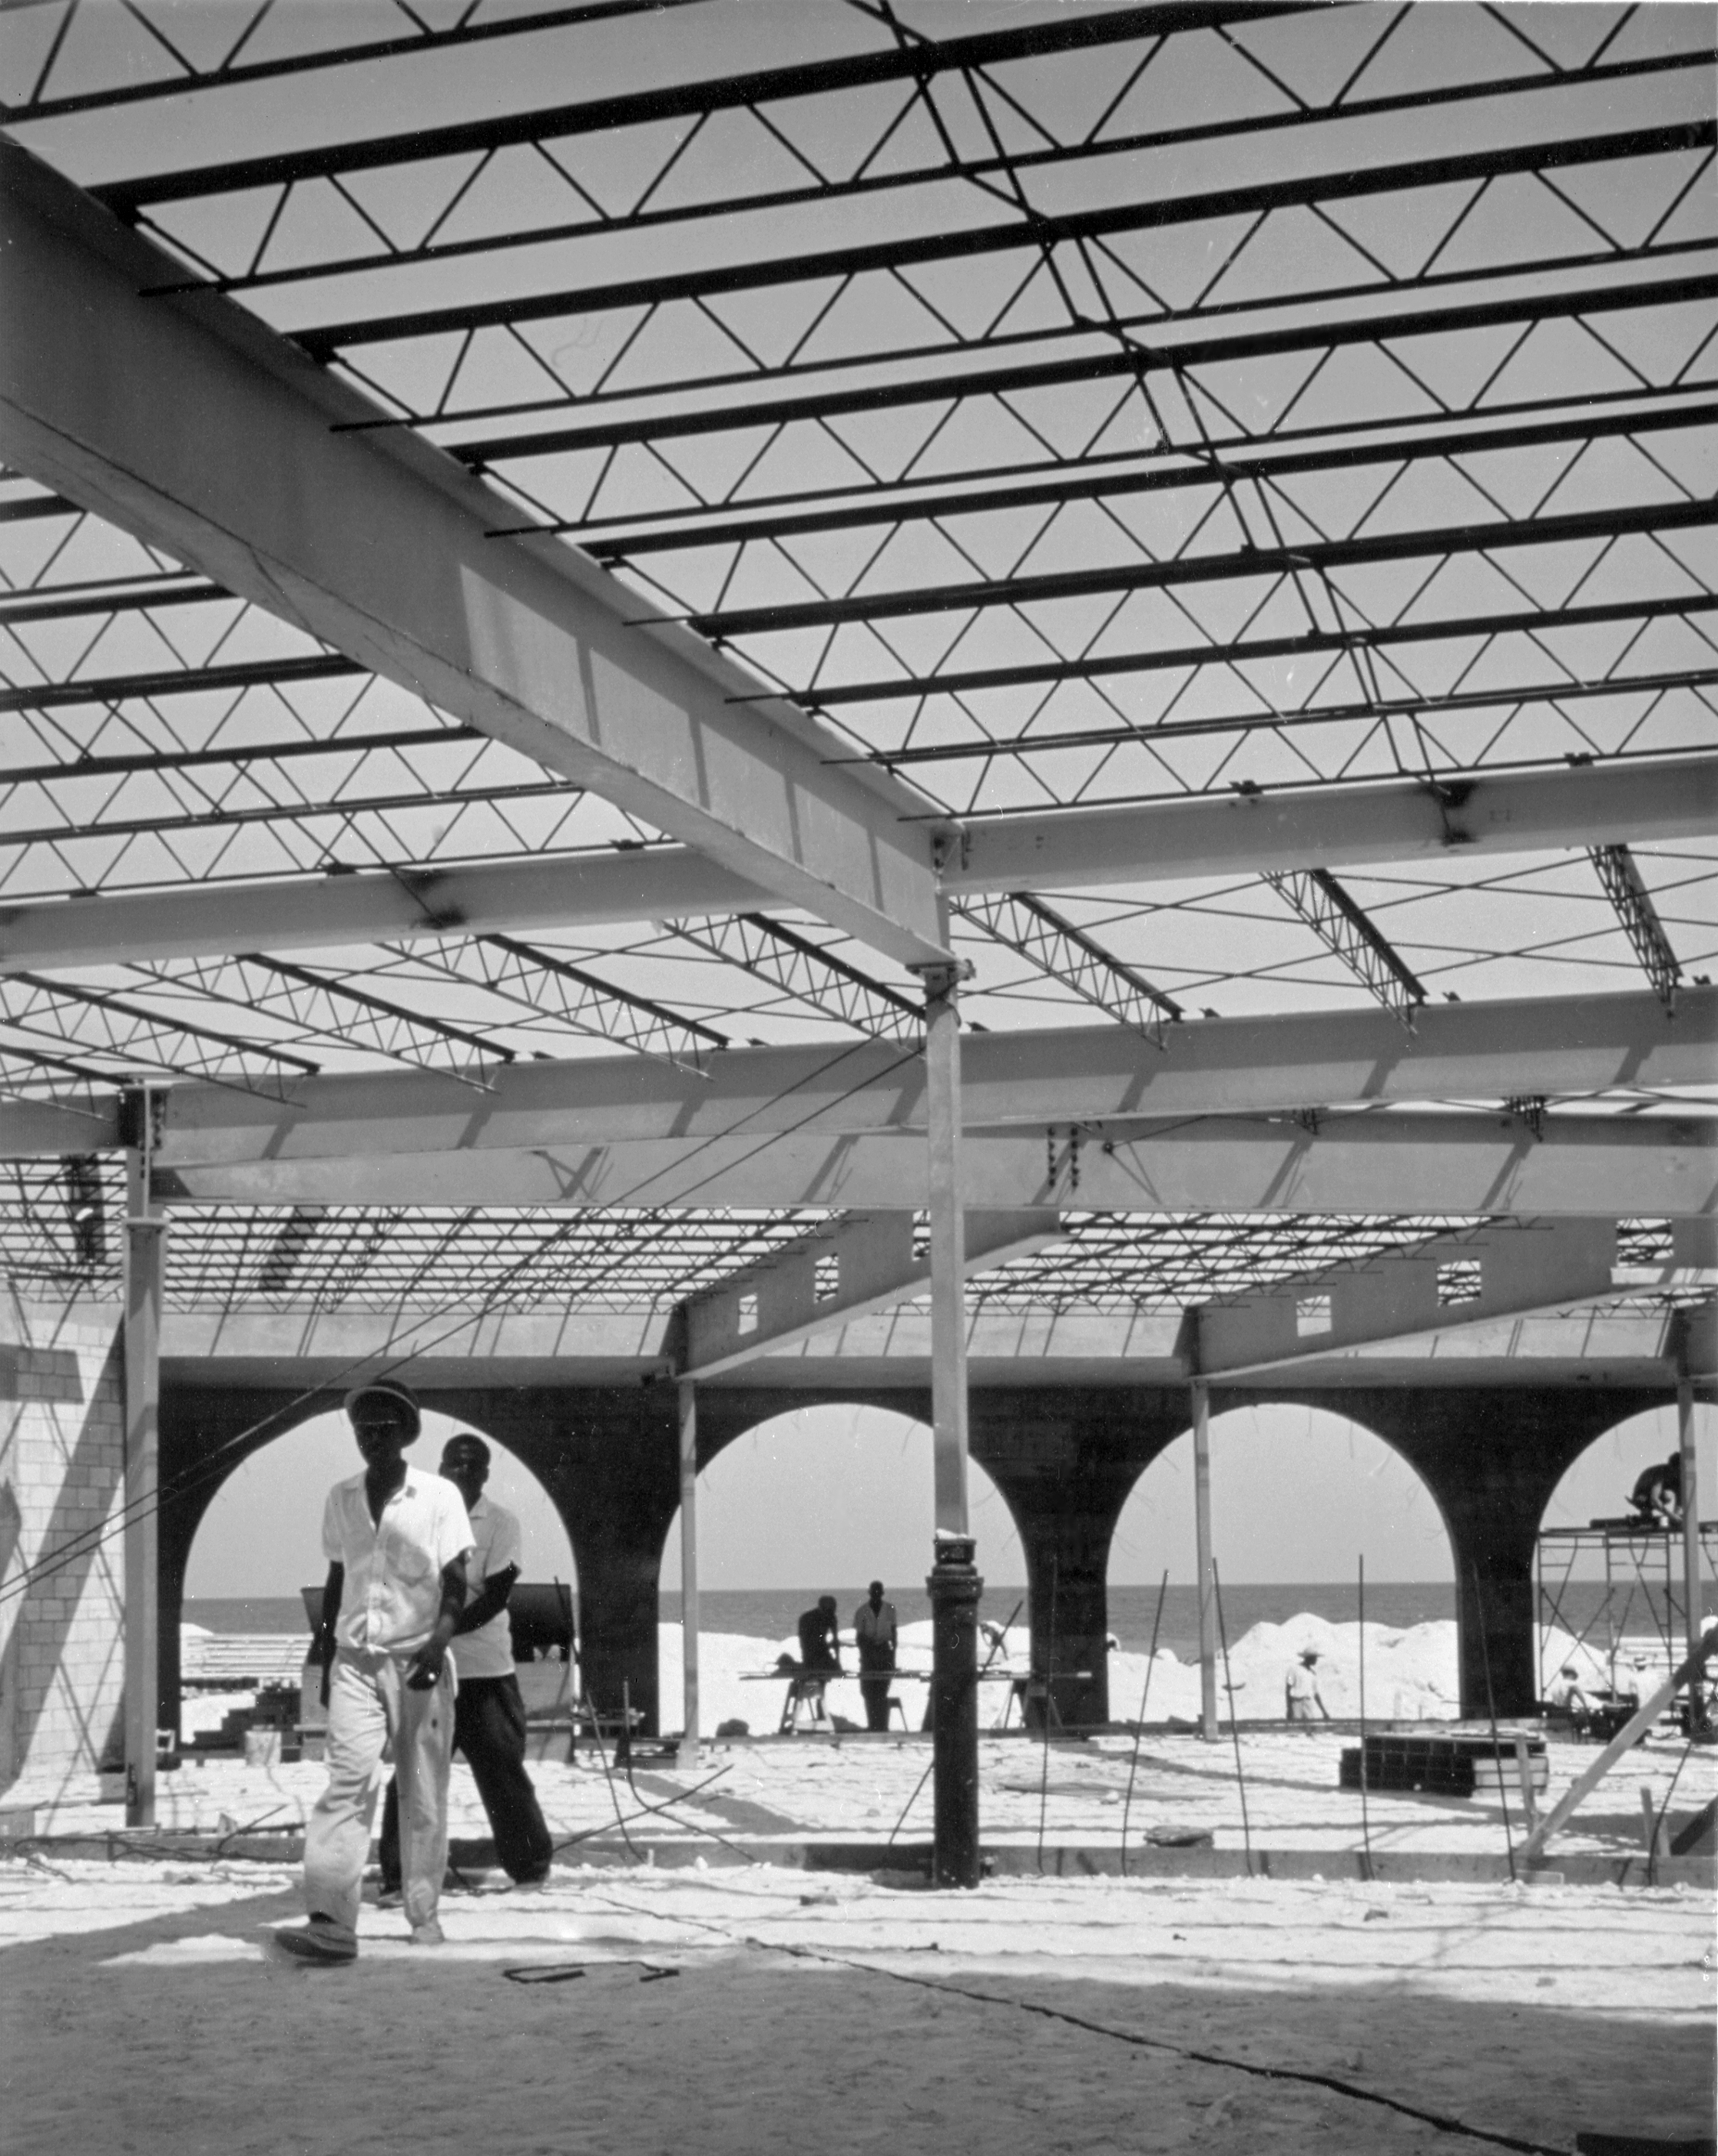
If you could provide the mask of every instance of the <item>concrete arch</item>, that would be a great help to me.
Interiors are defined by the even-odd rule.
[[[272,1413],[265,1407],[240,1421],[238,1430],[222,1438],[203,1416],[176,1418],[174,1453],[193,1450],[189,1466],[168,1466],[168,1448],[163,1445],[159,1608],[162,1666],[161,1727],[177,1726],[180,1624],[186,1588],[199,1534],[236,1477],[249,1463],[314,1424],[340,1417],[338,1399],[327,1394],[293,1399]],[[554,1497],[529,1461],[517,1457],[503,1436],[486,1425],[481,1403],[464,1403],[456,1414],[436,1394],[423,1397],[426,1414],[477,1431],[493,1445],[502,1460],[522,1468],[561,1517]],[[420,1464],[433,1466],[440,1440],[428,1429],[413,1454]],[[302,1584],[310,1584],[322,1577],[320,1553],[307,1560]],[[355,1472],[359,1463],[348,1441],[347,1455],[334,1474]],[[316,1502],[332,1476],[316,1481]],[[172,1658],[171,1697],[166,1663]]]
[[[1656,1406],[1625,1414],[1595,1432],[1583,1450],[1566,1466],[1547,1500],[1541,1526],[1585,1524],[1594,1517],[1620,1517],[1627,1512],[1629,1493],[1640,1470],[1677,1450],[1678,1437],[1674,1401],[1668,1399]],[[1718,1451],[1718,1404],[1696,1398],[1694,1406],[1695,1440],[1702,1470],[1700,1510],[1709,1517],[1718,1513],[1718,1498],[1711,1472],[1715,1451]]]
[[[699,1570],[702,1587],[718,1592],[730,1585],[856,1589],[877,1573],[913,1603],[931,1563],[932,1486],[929,1424],[895,1401],[845,1399],[778,1405],[743,1430],[724,1430],[723,1444],[700,1466]],[[1018,1528],[1007,1499],[978,1457],[971,1461],[973,1525],[986,1579],[1016,1579]],[[678,1585],[678,1507],[666,1532],[661,1586],[671,1594]],[[999,1552],[1006,1548],[1011,1562],[999,1573]]]
[[[1436,1490],[1387,1431],[1375,1430],[1361,1415],[1326,1403],[1214,1394],[1211,1416],[1215,1527],[1219,1569],[1233,1578],[1302,1580],[1320,1576],[1259,1547],[1235,1529],[1252,1527],[1253,1486],[1250,1485],[1245,1519],[1226,1498],[1224,1450],[1239,1432],[1236,1425],[1274,1417],[1285,1425],[1277,1433],[1247,1431],[1264,1450],[1284,1454],[1310,1445],[1314,1457],[1298,1466],[1299,1487],[1273,1492],[1272,1518],[1288,1548],[1298,1532],[1317,1532],[1317,1520],[1305,1520],[1327,1502],[1327,1489],[1308,1479],[1331,1464],[1324,1456],[1345,1432],[1350,1444],[1356,1434],[1407,1472],[1427,1499],[1444,1547],[1436,1557],[1413,1556],[1412,1562],[1429,1563],[1430,1570],[1404,1570],[1410,1559],[1379,1563],[1381,1538],[1398,1523],[1393,1519],[1374,1522],[1371,1536],[1356,1522],[1353,1553],[1366,1556],[1369,1578],[1429,1578],[1453,1568],[1453,1537]],[[1110,1583],[1115,1586],[1115,1545],[1139,1504],[1148,1477],[1171,1464],[1184,1446],[1185,1485],[1177,1500],[1185,1515],[1169,1548],[1160,1542],[1146,1564],[1154,1584],[1164,1563],[1186,1583],[1195,1576],[1191,1422],[1143,1466],[1130,1484],[1112,1533]],[[1290,1424],[1303,1415],[1309,1421],[1304,1439]],[[1232,1561],[1224,1554],[1225,1546],[1246,1549]],[[1348,1578],[1355,1576],[1352,1556],[1344,1552]]]
[[[584,1684],[603,1711],[619,1711],[625,1686],[656,1725],[656,1571],[662,1533],[678,1496],[673,1388],[630,1383],[590,1387],[466,1382],[465,1368],[455,1373],[405,1371],[424,1407],[474,1427],[503,1445],[543,1486],[567,1532],[577,1566]],[[247,1454],[338,1401],[345,1381],[342,1369],[284,1359],[213,1383],[197,1364],[163,1371],[161,1418],[162,1481],[170,1495],[162,1509],[162,1700],[164,1724],[177,1712],[177,1622],[190,1543],[215,1486]]]
[[[1579,1372],[1511,1383],[1380,1384],[1272,1389],[1268,1399],[1325,1406],[1364,1424],[1408,1460],[1431,1491],[1449,1532],[1455,1563],[1460,1705],[1466,1717],[1530,1713],[1537,1702],[1534,1564],[1539,1522],[1558,1479],[1599,1431],[1622,1418],[1663,1404],[1665,1389],[1597,1383]]]
[[[1613,1679],[1613,1652],[1620,1636],[1656,1635],[1672,1658],[1679,1657],[1686,1628],[1685,1549],[1679,1532],[1652,1542],[1611,1546],[1609,1565],[1597,1548],[1567,1544],[1543,1546],[1540,1568],[1553,1604],[1561,1604],[1561,1628],[1578,1634],[1589,1620],[1594,1627],[1587,1640]],[[1596,1433],[1560,1477],[1542,1512],[1539,1530],[1578,1527],[1628,1516],[1630,1495],[1640,1471],[1678,1451],[1678,1416],[1674,1401],[1619,1418]],[[1708,1520],[1718,1514],[1718,1404],[1697,1398],[1694,1404],[1698,1510]],[[1708,1542],[1701,1568],[1705,1583],[1712,1579],[1715,1552]],[[1710,1590],[1696,1597],[1696,1625],[1712,1601]],[[1607,1581],[1612,1594],[1602,1602],[1593,1592]]]

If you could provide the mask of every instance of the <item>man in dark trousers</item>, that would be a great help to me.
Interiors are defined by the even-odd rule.
[[[521,1568],[521,1534],[515,1514],[482,1495],[491,1463],[489,1446],[475,1434],[461,1432],[447,1440],[439,1471],[464,1499],[475,1546],[468,1563],[467,1602],[458,1620],[450,1650],[457,1679],[453,1743],[470,1765],[489,1820],[500,1863],[517,1887],[540,1885],[549,1874],[553,1845],[524,1764],[527,1717],[515,1671],[507,1603]],[[384,1811],[380,1853],[383,1898],[388,1901],[401,1888],[397,1797],[391,1784]]]
[[[867,1599],[855,1612],[853,1625],[861,1672],[860,1683],[869,1729],[874,1732],[887,1729],[890,1685],[895,1668],[898,1626],[895,1608],[884,1597],[883,1583],[874,1579],[870,1584]]]

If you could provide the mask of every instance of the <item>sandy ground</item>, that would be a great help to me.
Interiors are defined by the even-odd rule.
[[[0,1861],[0,2147],[47,2156],[89,2152],[414,2152],[452,2138],[526,2155],[623,2148],[640,2156],[878,2150],[1014,2156],[1181,2149],[1294,2156],[1492,2146],[1572,2152],[1581,2130],[1679,2138],[1710,2129],[1710,1897],[1685,1891],[1013,1879],[962,1894],[777,1871],[558,1871],[547,1892],[445,1897],[446,1947],[413,1949],[396,1915],[366,1909],[357,1964],[315,1972],[281,1966],[265,1952],[267,1928],[296,1914],[295,1878],[286,1868]]]
[[[981,1821],[986,1842],[1036,1844],[1041,1828],[1048,1840],[1119,1847],[1124,1813],[1132,1848],[1150,1829],[1210,1832],[1217,1848],[1353,1851],[1369,1836],[1377,1852],[1465,1851],[1500,1858],[1525,1830],[1519,1798],[1457,1798],[1369,1793],[1363,1817],[1359,1794],[1338,1788],[1339,1756],[1354,1734],[1281,1727],[1242,1731],[1240,1779],[1231,1742],[1206,1744],[1192,1734],[1152,1733],[1139,1744],[1119,1736],[1046,1747],[1021,1735],[980,1738]],[[544,1760],[532,1768],[547,1820],[563,1841],[615,1827],[617,1801],[629,1815],[667,1798],[675,1809],[643,1824],[664,1835],[699,1830],[791,1841],[813,1835],[923,1840],[931,1833],[928,1738],[791,1738],[707,1745],[697,1776],[652,1766],[638,1770],[636,1791],[611,1783],[586,1746],[575,1763]],[[1643,1847],[1641,1789],[1664,1812],[1664,1844],[1718,1793],[1718,1755],[1656,1735],[1635,1750],[1576,1815],[1556,1850],[1609,1856],[1638,1855]],[[324,1784],[323,1768],[311,1763],[254,1768],[229,1756],[186,1765],[157,1780],[160,1827],[220,1834],[301,1825]],[[54,1835],[104,1832],[121,1825],[121,1807],[98,1802],[95,1782],[83,1777],[55,1791],[14,1789],[8,1804],[38,1803],[38,1831]],[[450,1809],[455,1836],[483,1836],[487,1826],[467,1768],[456,1760]],[[1547,1748],[1551,1802],[1596,1756],[1594,1747],[1554,1741]],[[696,1799],[686,1794],[712,1776]]]
[[[928,1743],[918,1736],[711,1744],[696,1774],[659,1760],[614,1780],[589,1753],[532,1768],[561,1853],[546,1891],[496,1892],[500,1875],[473,1875],[444,1899],[446,1947],[411,1948],[399,1914],[367,1908],[355,1966],[306,1973],[269,1955],[268,1929],[300,1914],[295,1869],[173,1850],[175,1829],[224,1835],[301,1823],[323,1784],[321,1767],[215,1760],[160,1778],[160,1831],[119,1864],[70,1856],[49,1839],[0,1857],[0,2153],[413,2152],[454,2135],[521,2155],[624,2148],[641,2156],[880,2151],[1003,2156],[1175,2149],[1292,2156],[1474,2146],[1572,2153],[1583,2132],[1677,2142],[1712,2130],[1713,1897],[1700,1888],[1358,1881],[1361,1801],[1337,1785],[1342,1732],[1278,1727],[1214,1745],[1175,1732],[1058,1744],[988,1735],[980,1743],[982,1831],[987,1845],[1117,1846],[1125,1810],[1133,1848],[1150,1830],[1209,1832],[1220,1849],[1329,1853],[1325,1880],[1006,1877],[967,1894],[935,1892],[888,1863],[887,1839],[929,1836]],[[1602,1788],[1555,1850],[1639,1857],[1643,1786],[1674,1830],[1718,1791],[1718,1759],[1655,1737]],[[1365,1821],[1376,1851],[1500,1856],[1523,1827],[1518,1803],[1371,1794]],[[121,1815],[89,1781],[13,1792],[49,1837],[117,1830]],[[873,1873],[810,1873],[733,1860],[812,1836],[876,1841]],[[584,1868],[585,1838],[613,1827],[618,1809],[665,1861]],[[454,1833],[486,1832],[468,1769],[455,1765]],[[1596,1755],[1591,1747],[1551,1745],[1551,1799]],[[670,1867],[671,1845],[717,1859]]]

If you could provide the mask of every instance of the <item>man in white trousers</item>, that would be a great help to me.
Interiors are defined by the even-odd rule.
[[[366,1469],[329,1492],[322,1537],[330,1566],[312,1660],[328,1670],[327,1784],[307,1824],[304,1867],[306,1923],[274,1933],[277,1949],[302,1964],[336,1964],[356,1958],[357,1912],[384,1755],[390,1748],[400,1794],[404,1907],[414,1944],[442,1943],[437,1910],[446,1860],[448,1789],[454,1732],[454,1671],[446,1650],[465,1604],[466,1558],[474,1540],[460,1491],[440,1476],[407,1467],[403,1451],[419,1434],[416,1399],[404,1385],[386,1378],[354,1389],[345,1404]]]

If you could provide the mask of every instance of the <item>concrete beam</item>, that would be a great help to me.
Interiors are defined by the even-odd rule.
[[[1605,834],[1628,828],[1664,839],[1709,836],[1718,822],[1718,755],[1708,754],[1453,779],[1445,784],[1412,782],[1340,790],[1330,788],[997,819],[963,827],[942,863],[942,884],[951,898],[970,891],[1061,889],[1321,867],[1331,869],[1626,843]]]
[[[855,1214],[733,1276],[684,1306],[684,1359],[679,1374],[702,1381],[928,1291],[931,1265],[913,1260],[912,1215],[903,1212]],[[964,1217],[968,1277],[1034,1254],[1062,1236],[1060,1217],[1052,1208],[999,1214],[968,1209]],[[820,1268],[831,1272],[826,1293],[820,1295]]]
[[[178,281],[181,266],[27,151],[0,144],[0,245],[6,263],[7,305],[0,313],[0,457],[373,670],[697,849],[721,866],[908,963],[942,953],[928,826],[904,820],[926,804],[898,783],[827,763],[839,745],[788,706],[736,705],[758,682],[682,629],[626,626],[649,608],[559,541],[488,537],[508,516],[501,499],[408,431],[333,432],[381,411],[233,302],[208,293],[144,300],[141,289]]]
[[[1417,860],[1438,852],[1494,853],[1662,842],[1710,831],[1718,817],[1718,755],[1705,753],[1643,763],[1498,776],[1474,782],[1454,811],[1419,781],[1252,797],[1222,796],[969,827],[944,853],[942,881],[950,896],[1268,873]],[[781,901],[769,890],[688,848],[671,846],[566,860],[523,860],[424,871],[372,872],[246,888],[209,887],[47,901],[0,907],[0,972],[313,948],[461,934],[543,932],[586,926],[779,910]]]
[[[1098,1125],[1084,1131],[1078,1199],[1079,1208],[1144,1214],[1175,1212],[1427,1214],[1473,1216],[1570,1214],[1690,1216],[1718,1210],[1718,1124],[1692,1119],[1555,1116],[1536,1139],[1525,1122],[1505,1113],[1329,1116],[1314,1130],[1291,1116]],[[157,1169],[165,1198],[213,1203],[589,1206],[812,1206],[888,1210],[923,1208],[928,1197],[926,1147],[913,1131],[836,1136],[810,1130],[784,1132],[761,1146],[757,1135],[517,1149],[268,1159]],[[1069,1148],[1059,1147],[1052,1176],[1042,1131],[974,1128],[964,1134],[964,1194],[973,1206],[995,1211],[1068,1204],[1072,1191]]]
[[[1650,993],[1433,1005],[1420,1012],[1413,1034],[1372,1006],[1262,1018],[1193,1021],[1169,1029],[1164,1052],[1115,1024],[971,1035],[963,1040],[963,1123],[974,1131],[1019,1125],[1043,1128],[1106,1123],[1121,1117],[1266,1114],[1346,1106],[1592,1096],[1618,1086],[1669,1091],[1707,1086],[1718,1064],[1718,988],[1685,991],[1673,1023]],[[890,1043],[729,1050],[712,1058],[702,1082],[635,1056],[522,1064],[491,1072],[483,1094],[440,1074],[399,1071],[306,1080],[281,1101],[215,1085],[177,1086],[165,1092],[158,1164],[168,1170],[360,1158],[373,1167],[387,1155],[512,1153],[743,1135],[747,1143],[788,1132],[822,1146],[872,1132],[923,1134],[923,1065],[918,1056]],[[0,1102],[0,1158],[97,1150],[105,1142],[85,1117],[40,1105]]]

